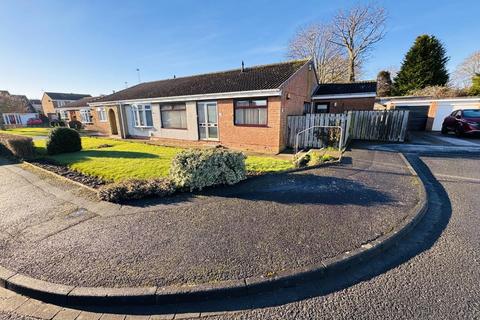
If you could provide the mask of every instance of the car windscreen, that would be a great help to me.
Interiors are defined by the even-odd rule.
[[[476,110],[463,110],[463,117],[468,118],[480,118],[480,109]]]

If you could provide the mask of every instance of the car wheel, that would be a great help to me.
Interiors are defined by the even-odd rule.
[[[441,132],[443,134],[448,134],[448,130],[446,126],[442,125]]]
[[[463,132],[461,128],[458,126],[455,128],[455,134],[457,137],[461,137],[463,136]]]

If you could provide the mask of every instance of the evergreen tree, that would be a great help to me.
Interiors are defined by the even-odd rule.
[[[472,84],[470,88],[468,93],[471,95],[478,96],[480,96],[480,73],[478,74],[476,74],[472,79]]]
[[[413,90],[423,89],[428,86],[445,86],[449,80],[449,76],[446,68],[446,64],[449,58],[446,55],[446,51],[441,42],[434,36],[422,35],[417,37],[413,45],[407,53],[403,61],[401,69],[395,79],[395,94],[400,95],[404,95]]]
[[[380,71],[377,76],[377,96],[382,97],[390,96],[392,93],[392,82],[390,72],[386,71]]]

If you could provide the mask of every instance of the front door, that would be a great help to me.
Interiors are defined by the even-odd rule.
[[[218,140],[218,123],[217,102],[200,102],[197,104],[198,124],[199,134],[200,140]]]

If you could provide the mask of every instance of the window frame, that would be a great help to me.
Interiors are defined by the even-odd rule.
[[[93,123],[91,111],[90,109],[80,109],[79,112],[81,121],[80,122],[84,124],[91,124]],[[84,120],[83,117],[85,115],[85,113],[88,118],[88,121],[82,121]]]
[[[233,122],[234,126],[243,127],[268,127],[268,110],[269,102],[267,97],[256,97],[254,98],[235,99],[234,101],[233,109]],[[237,124],[237,120],[236,111],[238,109],[266,109],[266,120],[265,124]],[[257,106],[253,105],[253,101],[257,101],[255,100],[265,100],[266,104],[265,106]],[[249,102],[249,106],[247,106],[237,107],[237,103],[241,101],[247,101]]]
[[[97,115],[99,123],[100,122],[107,122],[108,120],[107,112],[105,107],[98,107],[96,111],[97,111]],[[101,114],[103,114],[105,116],[103,120]]]
[[[160,124],[162,129],[183,130],[188,130],[188,122],[187,111],[187,107],[185,103],[164,103],[166,104],[161,104],[159,105],[160,115]],[[185,127],[165,127],[164,122],[164,118],[162,114],[162,107],[169,107],[173,108],[170,110],[166,110],[166,112],[185,112]],[[181,110],[174,110],[175,105],[176,106],[181,106],[184,108]]]
[[[59,110],[59,119],[62,121],[70,121],[70,112],[69,114],[68,110]]]
[[[152,128],[154,127],[153,122],[153,118],[152,105],[150,104],[133,104],[135,105],[131,105],[131,108],[133,117],[134,127],[137,128]],[[147,122],[146,111],[149,110],[151,115],[152,124],[147,126]],[[141,125],[140,118],[140,111],[142,111],[142,118],[144,125]]]

